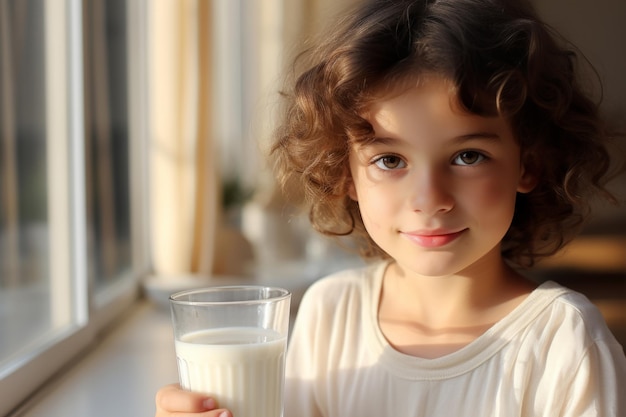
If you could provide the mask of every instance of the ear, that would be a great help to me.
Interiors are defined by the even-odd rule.
[[[538,176],[535,171],[528,168],[526,164],[522,164],[520,178],[518,184],[517,191],[521,193],[528,193],[532,191],[536,186],[538,182]]]

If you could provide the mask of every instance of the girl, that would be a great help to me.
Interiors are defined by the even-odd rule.
[[[610,196],[602,185],[610,164],[606,147],[609,137],[594,104],[578,84],[574,54],[562,46],[525,1],[516,0],[379,0],[361,3],[311,55],[288,97],[285,119],[272,150],[280,180],[288,190],[302,190],[313,227],[328,235],[354,235],[371,264],[364,268],[342,272],[316,282],[303,298],[290,342],[286,372],[285,417],[410,416],[615,416],[626,416],[626,357],[596,308],[585,297],[550,281],[537,286],[518,272],[563,247],[581,226],[591,194]],[[158,391],[156,416],[230,416],[213,399],[170,386]]]

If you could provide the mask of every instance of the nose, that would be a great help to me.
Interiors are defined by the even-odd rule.
[[[423,169],[418,171],[412,179],[412,192],[410,200],[411,209],[429,215],[450,211],[454,206],[455,201],[453,195],[453,191],[451,182],[445,173],[432,169]]]

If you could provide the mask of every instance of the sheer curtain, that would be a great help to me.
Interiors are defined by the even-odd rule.
[[[212,93],[212,77],[211,54],[212,50],[211,19],[211,2],[200,0],[161,0],[148,3],[148,114],[150,199],[149,203],[151,239],[151,255],[155,275],[165,279],[182,275],[212,273],[214,240],[219,203],[219,185],[213,141],[210,128],[212,117],[211,99]]]
[[[329,23],[329,16],[358,0],[162,0],[148,3],[148,88],[150,146],[149,151],[151,253],[155,275],[163,281],[186,275],[239,274],[248,254],[246,245],[253,245],[256,261],[272,262],[301,255],[298,246],[286,236],[294,226],[287,223],[283,202],[264,163],[263,148],[274,127],[272,111],[275,107],[282,75],[302,42]],[[234,177],[245,189],[254,189],[253,202],[244,214],[243,235],[234,236],[221,205],[222,185]]]

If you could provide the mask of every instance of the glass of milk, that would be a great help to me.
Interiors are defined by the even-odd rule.
[[[260,286],[226,286],[183,291],[170,296],[170,302],[180,383],[182,388],[210,395],[217,400],[220,407],[229,409],[236,417],[281,417],[283,409],[284,366],[288,332],[291,294],[286,289]]]

